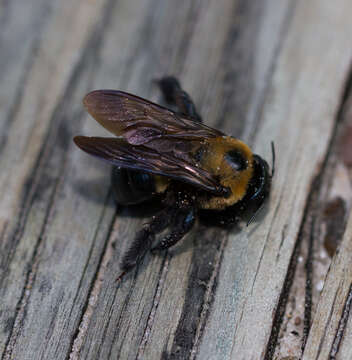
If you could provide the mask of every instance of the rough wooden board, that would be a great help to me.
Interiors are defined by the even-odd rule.
[[[0,122],[1,148],[6,138],[7,128],[12,121],[17,110],[18,102],[22,96],[23,86],[27,81],[28,71],[33,62],[37,44],[41,33],[47,25],[47,21],[51,18],[51,7],[47,1],[24,1],[2,1],[0,4],[0,39],[1,55],[0,59],[1,73],[1,80],[2,86],[0,87],[1,105]],[[21,46],[16,45],[21,44]]]
[[[133,358],[138,354],[147,358],[158,358],[163,351],[175,351],[181,342],[182,351],[177,356],[187,356],[192,349],[192,344],[200,334],[195,334],[198,326],[198,312],[205,309],[209,300],[214,280],[213,275],[218,271],[217,258],[221,253],[223,235],[209,230],[197,235],[200,244],[182,244],[188,249],[171,252],[175,255],[164,264],[164,270],[160,276],[160,262],[151,264],[148,257],[146,262],[148,265],[131,284],[123,284],[117,295],[110,282],[103,283],[104,292],[98,301],[97,310],[93,313],[92,320],[87,332],[81,355],[88,358],[107,357],[111,354],[125,358]],[[258,13],[272,15],[273,1],[267,4],[268,9],[264,7],[224,1],[207,3],[199,5],[197,19],[203,19],[193,26],[194,34],[188,38],[189,44],[184,51],[188,58],[180,75],[186,88],[194,97],[197,104],[205,105],[199,107],[209,123],[224,122],[224,127],[232,128],[233,133],[239,133],[241,124],[234,121],[242,119],[238,114],[246,113],[248,108],[258,107],[264,93],[265,85],[276,57],[276,51],[282,39],[279,35],[270,47],[271,57],[267,56],[266,61],[252,70],[252,65],[256,52],[250,48],[246,54],[244,43],[261,34],[261,30],[274,26],[280,29],[286,19],[287,4],[274,16],[265,17],[258,21]],[[110,268],[107,278],[111,280],[116,276],[116,269]],[[131,299],[122,310],[119,305],[128,295]],[[256,73],[257,79],[248,79],[247,73]],[[243,60],[232,63],[230,59],[237,58],[241,54]],[[209,58],[206,64],[199,65],[200,59]],[[202,36],[206,32],[214,34],[209,39]],[[147,45],[153,49],[154,39],[148,41]],[[232,19],[242,16],[240,25]],[[167,40],[177,47],[177,41]],[[169,16],[173,17],[175,12],[169,10]],[[236,87],[241,89],[242,94],[235,91]],[[220,20],[225,27],[218,27]],[[209,76],[201,76],[204,70]],[[127,235],[133,237],[133,229]],[[159,44],[162,52],[164,43]],[[157,285],[161,288],[159,297]],[[215,264],[206,265],[213,260]],[[242,88],[246,78],[246,87]],[[235,88],[229,89],[230,83]],[[203,292],[209,287],[210,292]],[[230,106],[231,102],[238,105]],[[163,58],[163,52],[158,57]],[[244,97],[243,92],[249,96]],[[197,271],[203,272],[202,276]],[[203,278],[201,283],[199,277]]]
[[[15,100],[0,115],[11,120],[11,128],[6,130],[8,140],[0,156],[0,188],[7,202],[1,202],[1,312],[0,348],[4,358],[117,358],[159,358],[162,353],[173,357],[226,358],[240,354],[245,358],[260,358],[266,349],[276,305],[287,269],[317,160],[322,160],[332,128],[351,53],[348,18],[352,6],[343,0],[330,4],[326,1],[299,2],[270,0],[258,2],[220,0],[167,2],[162,0],[53,2],[45,23],[43,13],[34,14],[42,4],[37,0],[28,9],[28,24],[23,33],[33,42],[36,56],[31,56],[29,47],[22,51],[28,62],[18,60],[11,68]],[[78,132],[97,135],[105,133],[90,119],[82,123],[81,97],[91,88],[119,88],[158,100],[158,94],[150,79],[167,73],[176,73],[195,100],[207,123],[254,142],[257,152],[270,159],[269,141],[275,140],[279,157],[270,211],[262,221],[239,235],[231,235],[228,242],[226,232],[202,227],[166,256],[147,257],[138,269],[117,289],[114,280],[118,272],[117,259],[143,221],[125,209],[114,221],[114,208],[109,199],[107,181],[108,168],[73,148],[70,138]],[[42,32],[34,32],[36,21],[44,21]],[[11,0],[11,6],[21,6],[21,1]],[[331,44],[330,52],[326,51],[326,43]],[[319,126],[324,135],[317,136]],[[262,117],[261,112],[264,101],[266,105]]]
[[[338,341],[334,342],[333,351],[331,352],[334,356],[336,353],[336,359],[340,360],[347,359],[351,359],[352,357],[351,340],[352,342],[352,326],[351,305],[351,287],[348,296],[348,300],[345,304],[349,306],[348,309],[344,308],[345,313],[345,309],[349,312],[345,314],[345,318],[347,315],[346,324],[344,319],[341,328],[339,325],[339,329],[343,330],[343,338]],[[350,263],[347,265],[350,266]]]
[[[346,282],[350,265],[348,255],[350,241],[347,228],[351,226],[348,218],[351,211],[352,191],[352,174],[348,160],[350,153],[350,144],[345,141],[351,137],[352,104],[351,79],[349,79],[341,107],[340,112],[324,170],[321,176],[321,184],[318,190],[320,199],[315,202],[316,209],[311,215],[316,226],[312,226],[313,255],[312,260],[314,266],[311,270],[311,300],[311,304],[307,303],[307,295],[305,309],[311,309],[313,320],[313,326],[309,331],[309,344],[305,348],[308,359],[310,353],[313,358],[350,359],[350,347],[351,327],[350,329],[351,287]],[[333,305],[329,307],[331,301],[330,293],[335,297]],[[321,319],[322,309],[327,311]],[[321,287],[321,293],[315,291]],[[346,296],[343,301],[340,296]]]
[[[303,356],[303,360],[336,358],[337,359],[350,359],[352,354],[350,340],[352,335],[351,320],[350,312],[352,299],[352,270],[351,266],[352,260],[352,214],[351,212],[342,243],[339,248],[332,262],[317,309],[309,335]]]
[[[275,360],[290,356],[298,358],[302,356],[313,318],[320,299],[326,277],[331,265],[332,257],[338,245],[342,240],[346,227],[351,207],[352,197],[352,174],[349,170],[350,166],[348,160],[351,148],[347,139],[352,139],[351,135],[352,109],[351,78],[349,77],[341,103],[332,138],[329,145],[328,152],[321,170],[316,177],[306,206],[304,220],[301,225],[299,240],[299,254],[295,270],[293,282],[288,294],[288,299],[283,320],[280,326],[280,333],[274,356]]]
[[[22,320],[20,308],[21,304],[30,293],[32,267],[36,265],[39,250],[46,244],[44,239],[48,218],[55,215],[52,202],[57,194],[58,187],[63,178],[59,177],[65,162],[65,155],[62,150],[71,141],[60,122],[55,108],[64,106],[62,99],[63,93],[67,94],[78,71],[80,58],[89,33],[95,26],[95,11],[99,9],[98,3],[93,7],[85,2],[60,1],[52,4],[53,11],[45,14],[48,18],[43,29],[37,27],[26,29],[22,34],[37,34],[33,46],[36,50],[35,54],[26,54],[32,59],[28,66],[17,65],[15,60],[16,71],[24,72],[26,81],[12,77],[12,81],[19,90],[14,101],[16,105],[15,110],[8,112],[6,106],[1,113],[9,124],[3,131],[4,139],[1,152],[0,163],[3,170],[0,175],[1,203],[0,217],[1,237],[1,306],[0,319],[1,323],[0,352],[4,353],[6,343],[9,351]],[[37,10],[42,7],[38,1],[32,3],[30,9],[23,8],[23,17],[44,17],[43,13]],[[18,42],[4,42],[1,53],[11,53],[11,47],[18,48]],[[92,226],[93,230],[99,220],[101,209],[95,206]],[[77,114],[82,112],[80,103],[82,94],[72,100]],[[18,22],[18,13],[8,10],[7,16],[13,15]],[[85,71],[89,73],[90,67],[87,61]],[[79,122],[70,122],[73,127],[78,126]],[[88,87],[86,83],[82,95]],[[17,33],[13,30],[8,36]],[[60,144],[54,141],[61,138]],[[17,4],[11,2],[10,8]],[[12,92],[11,81],[8,86]],[[88,239],[87,235],[81,236]]]
[[[345,81],[348,74],[348,67],[351,56],[351,47],[348,39],[352,29],[344,15],[352,8],[348,0],[333,4],[327,1],[316,1],[308,2],[300,1],[297,5],[288,36],[281,53],[264,113],[262,127],[258,134],[258,139],[274,139],[278,152],[278,170],[275,178],[269,214],[256,230],[230,237],[219,276],[221,280],[217,289],[210,321],[207,325],[200,350],[200,358],[213,358],[220,352],[226,357],[249,359],[263,358],[272,330],[267,323],[272,323],[275,311],[286,274],[299,229],[311,181],[324,157],[334,123]],[[213,340],[219,332],[220,327],[224,336],[218,337],[218,342]],[[326,74],[334,73],[335,84]],[[328,53],[326,50],[326,43],[332,44]],[[232,304],[223,300],[234,298]],[[238,253],[242,254],[239,260],[235,259]],[[271,356],[273,349],[269,349],[267,355]],[[257,149],[263,149],[262,141]],[[232,339],[227,343],[226,338]]]

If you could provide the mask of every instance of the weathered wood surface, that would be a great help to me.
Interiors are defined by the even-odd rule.
[[[298,259],[307,238],[304,230],[316,208],[315,180],[331,175],[326,169],[327,158],[334,150],[337,122],[347,83],[352,52],[351,2],[347,0],[292,0],[274,1],[216,0],[202,1],[122,0],[76,1],[13,0],[0,2],[0,150],[0,200],[0,351],[3,359],[164,359],[263,359],[283,356],[283,341],[291,336],[286,330],[285,309],[293,290],[292,283]],[[92,88],[119,88],[157,101],[160,97],[150,80],[165,74],[176,74],[193,97],[206,122],[248,142],[262,156],[270,160],[270,140],[275,142],[278,159],[270,205],[260,220],[240,232],[229,232],[200,225],[179,246],[160,256],[147,256],[143,263],[117,287],[115,281],[119,257],[145,219],[126,208],[116,213],[109,190],[109,168],[76,149],[71,140],[75,134],[106,134],[82,111],[81,98]],[[339,251],[335,254],[310,330],[299,333],[300,345],[308,334],[304,358],[327,359],[337,348],[336,359],[350,359],[351,320],[348,316],[351,282],[350,268],[351,219]],[[313,312],[321,294],[316,294],[311,307],[306,294],[306,303]],[[342,329],[339,346],[334,348],[337,329]],[[287,355],[301,356],[300,347]]]
[[[351,343],[352,329],[350,316],[349,316],[352,303],[352,270],[351,266],[352,260],[352,214],[350,215],[343,241],[331,265],[331,268],[327,277],[320,301],[317,308],[314,321],[308,339],[303,359],[326,359],[328,354],[332,359],[351,359],[352,355]]]

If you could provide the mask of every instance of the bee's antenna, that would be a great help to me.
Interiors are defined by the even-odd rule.
[[[274,143],[275,142],[271,141],[272,158],[272,166],[271,177],[273,177],[275,172],[275,158],[276,160],[275,152],[275,148]]]

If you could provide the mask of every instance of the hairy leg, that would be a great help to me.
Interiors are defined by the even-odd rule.
[[[194,204],[192,192],[185,190],[183,185],[175,183],[170,185],[163,201],[165,206],[164,210],[160,212],[157,216],[153,217],[152,221],[141,229],[137,234],[130,247],[123,256],[120,267],[122,272],[117,279],[118,282],[125,274],[139,263],[145,255],[147,251],[151,249],[156,234],[171,226],[171,232],[157,245],[151,250],[160,250],[165,249],[177,243],[192,227],[195,221],[196,215],[196,209]]]
[[[163,250],[168,248],[174,245],[183,238],[185,234],[189,232],[193,226],[196,218],[195,209],[192,207],[180,210],[176,213],[174,222],[172,226],[171,231],[167,236],[163,238],[161,242],[151,249],[152,251]]]
[[[176,209],[170,208],[165,208],[162,212],[155,216],[151,222],[138,231],[131,245],[123,256],[120,267],[122,272],[117,279],[118,282],[125,274],[139,263],[143,258],[148,250],[150,250],[153,242],[155,239],[155,235],[165,229],[170,223],[176,212]]]

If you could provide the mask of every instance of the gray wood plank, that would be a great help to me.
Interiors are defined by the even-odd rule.
[[[351,319],[350,312],[352,300],[352,271],[351,267],[352,257],[352,212],[350,215],[342,242],[332,262],[314,318],[309,334],[306,347],[302,359],[351,359],[351,348],[350,344],[351,334]]]
[[[7,56],[0,58],[0,80],[5,79],[11,90],[0,87],[0,128],[0,194],[1,198],[0,213],[0,353],[4,359],[81,359],[137,358],[142,359],[175,358],[226,359],[273,357],[276,330],[272,326],[297,238],[312,179],[324,159],[338,110],[352,52],[350,37],[352,30],[347,14],[351,14],[352,6],[348,0],[314,0],[256,1],[235,0],[181,1],[145,0],[55,1],[50,3],[30,0],[26,6],[20,0],[0,3],[0,51],[7,50]],[[180,245],[158,256],[147,255],[143,262],[117,286],[118,259],[146,218],[142,210],[119,209],[117,217],[109,189],[109,167],[79,151],[70,140],[75,134],[96,135],[107,134],[82,109],[81,100],[86,92],[94,88],[119,88],[157,101],[161,98],[151,80],[166,74],[176,74],[194,99],[206,122],[248,142],[266,159],[270,159],[270,141],[274,139],[278,154],[277,172],[269,208],[247,230],[229,232],[200,224]],[[344,338],[349,339],[351,325],[349,320]],[[344,339],[340,348],[348,355],[347,344]],[[16,45],[23,37],[26,45],[22,48]]]
[[[352,50],[348,39],[352,29],[344,15],[350,8],[351,4],[346,1],[332,4],[327,1],[318,1],[306,2],[300,1],[297,5],[287,39],[283,46],[265,107],[261,128],[257,135],[256,149],[262,154],[264,144],[273,138],[278,150],[278,161],[269,213],[258,227],[237,235],[231,235],[224,256],[219,277],[221,281],[218,285],[209,321],[206,328],[198,356],[203,359],[220,357],[224,358],[243,359],[271,358],[273,349],[265,347],[275,336],[276,330],[267,325],[272,324],[297,237],[312,179],[325,155],[346,79]],[[325,74],[334,74],[335,83]],[[325,43],[331,44],[327,53]],[[331,28],[335,29],[333,34]]]
[[[186,332],[188,338],[179,356],[184,358],[192,349],[192,345],[199,335],[197,332],[198,314],[207,303],[210,294],[204,291],[207,287],[211,289],[220,260],[219,256],[226,240],[225,234],[203,229],[201,233],[196,235],[195,244],[189,245],[190,239],[180,246],[180,250],[170,251],[175,255],[166,259],[160,271],[160,259],[146,259],[147,266],[140,272],[135,280],[128,280],[116,292],[109,281],[105,282],[89,327],[79,335],[78,339],[85,339],[81,354],[83,358],[110,357],[133,358],[137,356],[157,359],[165,350],[172,351],[186,336],[181,332]],[[269,9],[261,6],[224,1],[220,5],[218,2],[202,3],[195,18],[200,20],[193,27],[193,34],[189,38],[189,48],[183,49],[177,46],[177,40],[169,39],[163,43],[156,39],[160,45],[160,54],[156,57],[163,59],[163,47],[171,43],[188,57],[184,69],[179,73],[186,89],[193,95],[208,123],[220,123],[224,127],[239,135],[243,130],[242,114],[246,114],[248,108],[258,107],[264,96],[265,87],[276,58],[276,53],[282,39],[278,30],[276,40],[267,48],[258,44],[259,49],[265,48],[262,52],[270,51],[271,57],[267,55],[265,62],[252,69],[253,57],[259,55],[252,49],[244,50],[244,43],[257,36],[272,26],[282,29],[287,18],[288,3],[282,7],[276,18]],[[126,234],[125,226],[132,227],[127,236],[133,237],[134,227],[129,224],[120,224],[119,228]],[[116,269],[109,268],[107,278],[111,281],[116,275]],[[154,49],[154,37],[147,42],[146,46]],[[258,14],[270,14],[268,20],[261,18],[258,22]],[[242,17],[240,24],[232,21],[237,15]],[[205,32],[213,34],[211,39],[202,37]],[[199,285],[199,275],[203,272],[203,282]],[[231,60],[241,56],[244,60],[236,62]],[[254,73],[258,75],[257,80],[249,77]],[[210,58],[206,63],[200,61],[205,57]],[[171,18],[176,11],[168,11]],[[78,356],[78,348],[71,357]],[[119,27],[119,21],[115,21],[115,27]],[[123,248],[123,244],[119,244],[116,249]],[[204,71],[210,76],[201,76]],[[268,7],[273,7],[274,3],[268,3]],[[218,27],[220,20],[224,27]],[[246,87],[241,89],[246,80]],[[125,302],[123,309],[121,303]]]
[[[285,312],[282,311],[282,321],[280,325],[280,332],[274,358],[293,356],[301,358],[309,334],[311,325],[319,302],[325,300],[321,296],[326,277],[331,267],[332,258],[336,252],[337,246],[341,243],[346,226],[351,207],[352,191],[352,180],[349,170],[350,165],[348,161],[350,153],[350,147],[351,131],[350,121],[352,108],[350,83],[351,79],[349,75],[335,122],[335,128],[332,135],[326,157],[320,171],[315,175],[309,198],[306,205],[304,219],[301,225],[299,240],[295,247],[299,249],[299,254],[293,262],[298,264],[289,267],[294,270],[292,285],[286,294],[287,302]],[[341,331],[344,338],[347,331]],[[334,340],[338,343],[339,335]],[[315,321],[319,321],[317,317]]]
[[[348,294],[345,304],[344,303],[343,315],[339,324],[339,330],[337,333],[338,337],[335,337],[335,340],[333,344],[332,350],[330,353],[331,355],[335,355],[336,359],[340,360],[347,359],[352,359],[352,350],[350,345],[352,340],[352,326],[351,305],[352,293],[350,287]],[[350,266],[350,262],[349,264],[345,264],[346,266]]]
[[[17,109],[20,102],[23,96],[23,90],[28,80],[28,76],[32,67],[39,43],[41,42],[43,32],[52,18],[52,14],[55,10],[56,2],[48,2],[44,0],[30,0],[24,2],[20,0],[4,1],[0,4],[0,66],[1,70],[0,75],[0,80],[2,85],[0,89],[1,109],[0,114],[0,132],[1,136],[0,147],[3,148],[6,142],[8,129],[15,120]]]
[[[85,2],[60,1],[51,5],[55,8],[48,19],[40,40],[36,44],[36,54],[29,69],[14,61],[13,73],[26,71],[27,81],[18,85],[21,89],[21,94],[17,94],[16,113],[8,113],[6,107],[0,113],[11,126],[6,127],[5,136],[6,140],[1,151],[0,164],[3,170],[0,175],[1,203],[0,225],[1,229],[1,266],[0,281],[1,303],[0,320],[1,324],[0,351],[4,356],[5,346],[9,357],[24,320],[23,316],[38,262],[41,257],[41,249],[46,246],[46,237],[45,230],[50,218],[59,216],[54,209],[53,202],[57,195],[62,182],[62,173],[67,157],[64,150],[71,143],[70,134],[64,129],[78,127],[79,119],[66,124],[69,118],[62,113],[58,115],[57,107],[61,110],[66,105],[61,99],[66,91],[68,96],[70,88],[80,66],[80,57],[90,33],[94,27],[97,7],[92,8]],[[76,107],[75,116],[82,112],[80,102],[83,93],[87,91],[87,83],[81,83],[84,88],[78,97],[70,99]],[[31,17],[31,11],[42,17],[41,5],[36,1],[26,15],[26,6],[22,15]],[[18,43],[10,41],[6,48],[11,54],[11,46],[18,47]],[[97,223],[101,209],[95,206]],[[88,61],[85,71],[89,73],[90,69]],[[35,33],[34,29],[30,28],[26,31]],[[6,102],[6,98],[1,98],[1,102]]]
[[[352,107],[352,101],[350,83],[350,77],[346,88],[327,161],[323,176],[319,199],[320,206],[318,211],[322,214],[314,214],[315,230],[313,234],[314,265],[311,276],[312,282],[311,291],[312,309],[312,326],[309,330],[308,339],[304,352],[304,358],[337,359],[351,359],[350,345],[351,333],[351,318],[352,292],[350,274],[350,232],[351,220],[352,178],[349,170],[350,164],[349,160],[350,152],[351,127],[350,123]],[[315,291],[321,287],[321,292]],[[320,285],[316,280],[320,279]]]

